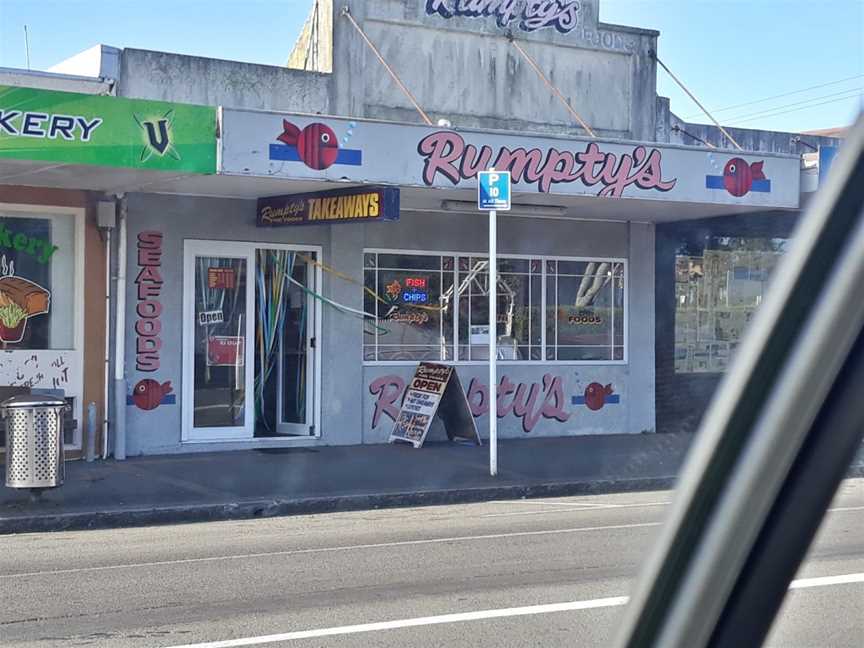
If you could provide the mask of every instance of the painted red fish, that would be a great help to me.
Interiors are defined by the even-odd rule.
[[[615,391],[610,383],[604,386],[596,382],[592,382],[586,388],[584,394],[585,405],[590,409],[595,411],[600,409],[606,404],[606,397],[612,394]]]
[[[766,180],[763,170],[764,161],[755,162],[749,165],[741,158],[736,157],[728,161],[724,167],[723,172],[723,181],[725,189],[732,195],[738,197],[744,196],[751,190],[754,180]]]
[[[147,411],[152,410],[158,407],[162,401],[163,397],[173,391],[170,380],[162,383],[152,379],[142,379],[134,387],[132,393],[132,399],[135,405],[139,408]]]
[[[333,129],[322,123],[312,123],[301,130],[296,126],[283,118],[283,133],[278,136],[277,140],[289,146],[296,146],[300,159],[309,167],[316,170],[323,170],[333,165],[336,161],[339,150],[338,141]]]

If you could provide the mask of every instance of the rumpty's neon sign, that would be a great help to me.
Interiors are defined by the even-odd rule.
[[[494,17],[499,27],[508,28],[512,22],[518,19],[518,29],[529,32],[548,27],[553,27],[561,33],[568,33],[578,26],[578,16],[581,6],[579,0],[427,0],[425,12],[429,15],[437,14],[446,19],[454,17]]]

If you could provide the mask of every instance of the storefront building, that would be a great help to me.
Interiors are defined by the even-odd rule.
[[[215,174],[201,168],[126,177],[112,185],[80,173],[69,186],[122,194],[125,249],[126,288],[119,312],[122,397],[113,414],[129,455],[300,445],[386,443],[408,379],[421,360],[455,364],[482,436],[489,418],[486,220],[476,208],[476,173],[490,166],[513,173],[514,207],[500,217],[496,332],[501,353],[495,410],[501,438],[654,432],[693,427],[741,332],[737,322],[757,305],[779,246],[801,206],[801,151],[791,134],[730,129],[739,149],[717,129],[682,123],[656,93],[658,32],[600,22],[600,1],[559,2],[555,15],[496,10],[496,4],[394,0],[379,2],[318,0],[285,68],[103,46],[56,67],[61,72],[113,79],[113,91],[129,100],[218,106]],[[744,259],[740,233],[756,222],[768,222],[762,242]],[[372,41],[412,94],[400,91],[365,42]],[[567,108],[549,88],[550,82],[568,99]],[[808,144],[837,143],[814,135]]]
[[[158,375],[134,372],[128,382],[147,395],[127,412],[130,452],[154,453],[295,444],[386,443],[407,381],[420,361],[454,363],[482,435],[488,419],[486,221],[476,209],[476,172],[491,166],[512,171],[515,205],[499,224],[498,338],[501,349],[497,410],[501,438],[655,432],[655,223],[664,213],[679,211],[709,215],[739,211],[795,209],[799,200],[799,158],[787,155],[751,154],[648,143],[528,135],[228,109],[220,110],[220,177],[238,199],[137,195],[128,197],[129,258],[158,239],[160,252],[162,350]],[[760,167],[765,179],[743,191],[724,187],[721,170],[730,162]],[[396,220],[384,218],[382,192],[398,190],[400,203]],[[180,397],[175,401],[158,400],[168,383]],[[135,291],[129,288],[127,318],[135,317]],[[125,346],[136,349],[138,333],[129,327]],[[345,189],[339,197],[328,196],[334,186]]]
[[[111,239],[116,224],[115,197],[169,171],[172,176],[215,171],[215,109],[174,106],[158,102],[132,101],[92,93],[106,90],[103,84],[87,83],[77,79],[4,74],[4,80],[31,82],[81,90],[77,93],[19,85],[0,85],[0,346],[0,391],[4,398],[21,392],[50,393],[63,396],[71,407],[64,431],[67,456],[80,457],[88,443],[95,456],[107,452],[106,419],[110,379],[109,314]]]

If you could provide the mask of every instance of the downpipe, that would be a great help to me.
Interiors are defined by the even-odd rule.
[[[115,286],[116,304],[115,329],[115,345],[114,406],[114,458],[119,461],[126,460],[126,403],[127,391],[125,369],[125,342],[127,241],[127,199],[125,194],[118,194],[117,263],[117,273]]]

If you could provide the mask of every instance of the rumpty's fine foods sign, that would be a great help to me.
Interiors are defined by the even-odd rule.
[[[455,17],[484,18],[494,19],[499,27],[509,29],[515,27],[526,32],[531,32],[545,28],[554,28],[561,33],[568,33],[578,26],[581,3],[577,0],[426,0],[426,15],[437,15],[447,19]]]

